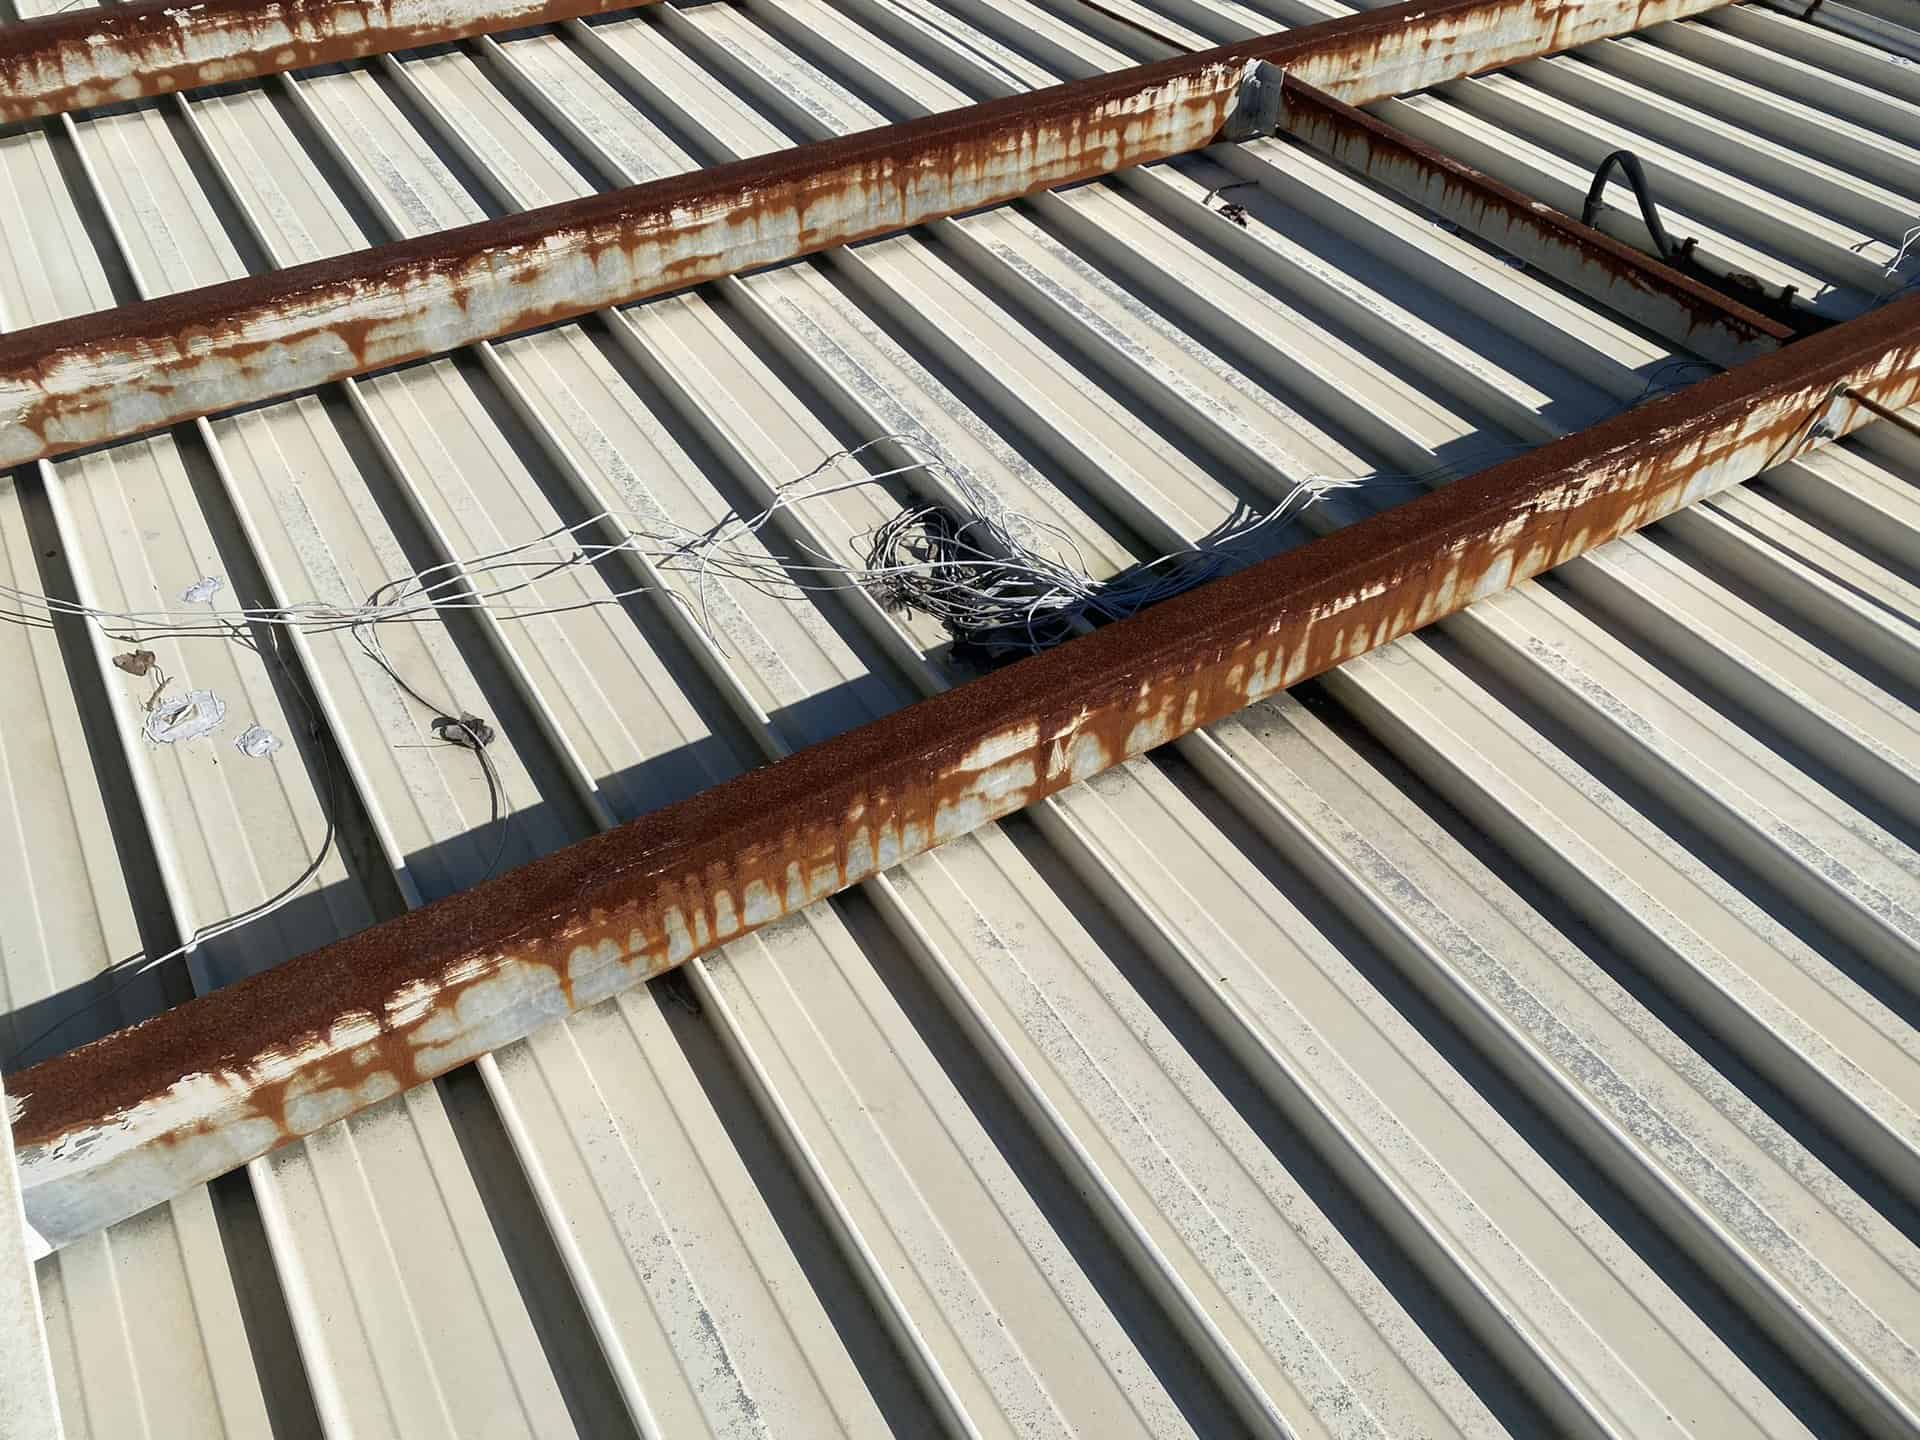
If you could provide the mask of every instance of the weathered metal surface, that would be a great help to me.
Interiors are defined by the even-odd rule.
[[[0,340],[0,467],[43,458],[618,304],[1163,158],[1270,124],[1279,98],[1260,83],[1263,63],[1284,68],[1360,102],[1717,6],[1725,0],[1560,0],[1449,0],[1426,6],[1408,4],[955,111],[281,271],[18,332]]]
[[[1284,85],[1280,130],[1357,173],[1401,195],[1672,342],[1729,368],[1768,353],[1796,335],[1793,330],[1694,278],[1539,201],[1289,74]]]
[[[51,1244],[59,1245],[432,1077],[933,847],[1495,593],[1871,418],[1857,396],[1894,410],[1920,399],[1920,296],[1655,402],[836,739],[16,1075],[14,1128],[29,1219]]]
[[[195,0],[155,0],[51,15],[0,26],[0,124],[405,49],[652,3],[648,0]]]
[[[63,1433],[44,1320],[33,1265],[46,1248],[25,1222],[9,1130],[0,1123],[0,1440],[58,1440]],[[0,1119],[9,1112],[4,1088],[0,1085]]]

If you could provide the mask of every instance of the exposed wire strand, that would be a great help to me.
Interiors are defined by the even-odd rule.
[[[1904,231],[1895,255],[1883,272],[1880,292],[1875,301],[1875,307],[1890,302],[1920,285],[1920,269],[1899,284],[1894,283],[1910,252],[1920,245],[1920,223]]]
[[[725,648],[711,621],[716,585],[740,585],[776,598],[797,601],[825,591],[864,589],[892,608],[917,610],[938,620],[956,637],[998,654],[1046,649],[1081,620],[1119,619],[1217,574],[1229,558],[1221,552],[1263,531],[1283,526],[1327,492],[1366,484],[1421,483],[1456,466],[1417,476],[1307,477],[1274,508],[1237,517],[1202,548],[1146,561],[1108,579],[1095,578],[1066,528],[1012,511],[985,485],[947,464],[916,436],[892,433],[827,457],[811,471],[776,488],[771,502],[756,514],[732,514],[702,531],[610,509],[510,546],[442,563],[384,582],[359,606],[316,601],[269,607],[112,610],[0,585],[1,616],[37,624],[72,615],[97,623],[116,639],[229,637],[235,624],[289,627],[322,633],[428,619],[444,612],[481,609],[500,619],[522,621],[594,605],[616,604],[663,587],[649,582],[557,603],[538,594],[544,580],[624,554],[648,560],[655,574],[687,582],[664,587],[667,597],[693,610],[710,640]],[[798,541],[778,555],[759,542],[784,513],[860,489],[915,477],[936,477],[962,507],[916,500],[854,542],[863,559],[851,562]],[[829,473],[884,444],[906,454],[906,463],[849,477]]]
[[[301,873],[279,891],[246,909],[195,930],[190,938],[174,948],[154,957],[141,951],[108,965],[89,979],[89,985],[110,977],[120,977],[105,990],[88,996],[13,1048],[0,1067],[10,1072],[48,1038],[87,1013],[104,1005],[151,972],[212,942],[272,914],[296,900],[311,879],[318,874],[335,847],[341,799],[338,780],[326,744],[319,710],[295,667],[278,650],[285,640],[274,635],[271,655],[263,650],[239,623],[230,628],[229,638],[279,667],[306,717],[308,736],[320,755],[327,801],[323,809],[325,829],[315,853]]]

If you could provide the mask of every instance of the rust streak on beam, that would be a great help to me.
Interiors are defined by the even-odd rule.
[[[30,1219],[55,1246],[112,1222],[841,890],[889,867],[1465,607],[1870,419],[1866,401],[1895,411],[1920,399],[1920,297],[1913,297],[1608,421],[767,767],[15,1075],[14,1131]]]
[[[1285,79],[1279,129],[1353,171],[1405,197],[1667,339],[1730,369],[1794,339],[1797,332],[1690,276],[1551,207],[1290,74]]]
[[[0,26],[0,124],[452,41],[470,36],[546,24],[646,4],[653,0],[144,0],[138,3],[54,14]]]
[[[562,204],[0,337],[0,467],[45,458],[426,356],[1156,160],[1273,127],[1279,66],[1359,103],[1724,4],[1724,0],[1439,0],[1405,4]]]

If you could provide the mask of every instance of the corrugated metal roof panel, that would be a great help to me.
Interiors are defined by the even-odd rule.
[[[1837,444],[861,888],[153,1213],[39,1263],[66,1433],[542,1434],[1107,1433],[1787,1435],[1920,1430],[1920,1042],[1912,1000],[1920,935],[1920,746],[1914,697],[1920,444],[1895,432]],[[212,607],[360,597],[389,577],[579,522],[712,524],[876,434],[913,434],[1016,508],[1066,526],[1097,573],[1201,542],[1237,507],[1265,507],[1303,477],[1374,477],[1311,508],[1291,544],[1687,379],[1671,350],[1287,142],[1232,146],[18,473],[0,492],[8,584],[145,609],[218,576]],[[90,976],[301,886],[302,901],[192,947],[174,987],[213,985],[884,713],[965,673],[938,629],[843,591],[800,606],[730,581],[704,591],[613,559],[539,581],[556,613],[521,622],[470,611],[381,632],[377,654],[341,630],[262,644],[156,638],[156,674],[128,675],[104,632],[0,629],[18,684],[0,698],[11,854],[36,883],[4,950],[17,1043],[66,1010]],[[0,313],[13,328],[1126,65],[1187,46],[1337,14],[1302,4],[1126,3],[796,2],[650,10],[35,124],[0,136],[10,191]],[[1841,317],[1872,304],[1920,199],[1920,97],[1889,5],[1856,4],[1884,50],[1752,5],[1377,107],[1382,116],[1575,213],[1601,151],[1628,142],[1646,159],[1674,232]],[[868,487],[778,519],[766,543],[848,553],[898,498]],[[151,745],[145,706],[159,675],[222,698],[226,728],[190,746]],[[499,734],[484,754],[436,741],[434,716],[472,712]],[[163,990],[127,988],[96,1027],[165,1003]],[[285,742],[266,759],[227,743],[250,723]]]

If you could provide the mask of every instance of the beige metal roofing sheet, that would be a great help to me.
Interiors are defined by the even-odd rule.
[[[720,1434],[1844,1435],[1920,1433],[1920,664],[1920,444],[1881,425],[1077,789],[37,1265],[53,1387],[68,1436]],[[1177,161],[20,472],[0,485],[0,578],[20,588],[145,609],[217,576],[212,608],[362,596],[387,577],[610,513],[706,526],[863,439],[909,432],[1017,508],[1067,526],[1098,572],[1189,545],[1303,477],[1376,476],[1310,509],[1290,544],[1629,405],[1676,376],[1667,348],[1297,147],[1268,139]],[[159,981],[121,990],[42,1044],[67,1043],[621,821],[950,684],[963,673],[939,629],[844,592],[799,605],[735,584],[705,595],[625,558],[543,580],[554,615],[385,627],[378,659],[342,633],[152,643],[172,686],[220,695],[225,727],[181,746],[144,738],[149,678],[116,669],[106,633],[0,627],[0,858],[26,878],[0,929],[15,1044],[64,1015],[113,961],[171,948],[297,884],[300,901],[195,945]],[[651,9],[0,131],[0,324],[14,328],[1122,66],[1193,45],[1342,13],[1289,0],[1109,0],[1120,21],[1073,0],[753,0]],[[1920,206],[1920,84],[1898,0],[1860,0],[1825,28],[1752,5],[1379,107],[1381,115],[1575,213],[1600,152],[1627,142],[1646,159],[1674,232],[1841,317],[1866,308]],[[847,552],[898,498],[866,488],[783,518],[766,543]],[[497,729],[485,768],[429,724],[467,709]],[[251,723],[286,742],[262,759],[231,743]]]

